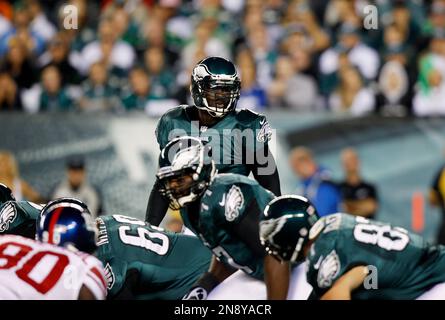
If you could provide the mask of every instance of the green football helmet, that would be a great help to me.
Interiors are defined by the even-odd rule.
[[[205,191],[216,173],[216,168],[214,162],[209,156],[210,149],[204,146],[202,142],[197,138],[185,136],[177,138],[169,142],[161,152],[159,159],[159,169],[157,173],[157,177],[161,185],[159,190],[161,194],[167,197],[170,201],[169,205],[171,209],[177,210],[194,201],[200,197]]]
[[[191,77],[191,92],[194,103],[197,108],[207,111],[211,116],[221,118],[235,109],[240,96],[241,82],[234,64],[228,60],[220,57],[208,57],[198,62],[194,68]]]
[[[301,254],[304,245],[308,243],[311,227],[318,221],[319,217],[315,207],[311,204],[309,200],[301,196],[293,195],[283,195],[272,200],[265,208],[260,223],[260,241],[265,248],[267,253],[281,261],[300,262],[305,258]]]
[[[14,197],[11,189],[5,185],[1,183],[0,184],[0,205],[8,201],[15,201],[15,197]]]

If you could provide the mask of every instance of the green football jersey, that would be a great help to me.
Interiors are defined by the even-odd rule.
[[[19,235],[30,238],[35,238],[35,228],[37,220],[43,207],[34,203],[26,201],[9,201],[0,206],[0,234],[10,234]]]
[[[245,219],[248,212],[254,210],[255,214],[258,214],[256,222],[252,221],[257,227],[260,215],[269,202],[274,198],[273,194],[259,185],[255,180],[236,174],[217,174],[204,194],[201,199],[199,216],[196,222],[191,220],[187,210],[194,210],[189,207],[180,211],[185,225],[198,234],[205,245],[210,248],[218,259],[224,263],[241,270],[254,277],[261,280],[264,278],[263,261],[263,255],[259,255],[253,252],[248,246],[235,235],[233,230],[237,228],[241,220]]]
[[[234,173],[241,174],[246,176],[250,174],[250,170],[246,164],[253,164],[253,154],[262,150],[271,138],[272,132],[270,127],[264,115],[261,115],[247,109],[237,110],[227,115],[211,127],[199,126],[198,121],[192,119],[191,115],[194,111],[196,107],[183,105],[170,110],[161,117],[156,128],[156,137],[161,150],[173,139],[180,136],[191,136],[200,138],[203,143],[211,146],[212,152],[212,157],[215,162],[217,168],[220,173]]]
[[[99,236],[97,256],[103,263],[108,282],[108,298],[112,299],[123,289],[127,275],[131,272],[137,272],[139,275],[137,287],[131,289],[135,299],[152,300],[173,300],[182,298],[202,274],[208,270],[211,258],[211,252],[195,237],[168,232],[158,227],[153,227],[142,221],[129,217],[118,215],[106,216],[97,218],[99,229]]]
[[[329,290],[336,280],[355,266],[368,266],[369,273],[365,279],[364,284],[352,293],[352,299],[415,299],[435,285],[445,281],[445,246],[431,246],[419,236],[409,232],[404,229],[383,223],[371,221],[364,218],[340,213],[321,218],[320,226],[320,234],[311,247],[309,256],[307,258],[307,280],[313,286],[316,296],[320,297]]]

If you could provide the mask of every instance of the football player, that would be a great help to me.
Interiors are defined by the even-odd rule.
[[[207,154],[208,149],[199,139],[192,137],[181,137],[173,140],[162,150],[159,162],[160,168],[157,175],[160,185],[160,192],[170,199],[170,208],[179,209],[186,227],[193,231],[214,254],[209,271],[204,274],[191,289],[184,299],[205,299],[212,290],[237,270],[241,270],[247,275],[244,282],[242,277],[237,277],[239,284],[240,293],[247,293],[246,287],[252,278],[257,279],[253,284],[264,281],[264,264],[274,272],[280,272],[281,264],[266,254],[259,241],[259,219],[264,207],[275,197],[272,193],[263,187],[256,181],[240,174],[217,174],[214,162]],[[244,296],[246,300],[253,296]],[[230,299],[234,295],[224,297]]]
[[[51,202],[44,208],[45,218],[40,221],[37,233],[37,241],[14,235],[6,235],[0,236],[0,257],[2,261],[2,266],[0,270],[0,299],[13,300],[90,300],[94,299],[103,300],[106,295],[106,284],[101,262],[91,255],[96,249],[96,235],[93,222],[80,202],[64,199],[60,201]]]
[[[165,231],[137,219],[120,215],[104,216],[96,219],[99,236],[97,257],[103,262],[108,282],[108,299],[176,300],[181,298],[203,273],[208,269],[211,258],[211,252],[194,236],[189,236]]]
[[[419,236],[411,233],[404,229],[384,223],[376,222],[342,213],[327,216],[316,221],[310,211],[294,204],[296,200],[290,201],[286,197],[272,201],[267,207],[260,223],[260,233],[261,241],[268,253],[288,265],[306,260],[307,279],[314,289],[312,298],[322,299],[445,299],[445,247],[430,245]],[[277,285],[271,293],[272,297],[286,290],[286,274],[275,274]]]
[[[251,172],[262,187],[269,190],[276,195],[280,195],[280,181],[274,158],[268,145],[272,132],[265,117],[246,109],[236,111],[236,105],[240,95],[241,82],[234,64],[226,59],[218,57],[209,57],[197,63],[193,70],[191,77],[191,94],[194,102],[192,106],[182,105],[171,110],[162,116],[158,123],[156,131],[156,137],[161,151],[174,137],[185,136],[195,136],[211,146],[213,150],[212,156],[220,173],[235,173],[248,176]],[[159,193],[160,184],[157,179],[150,194],[146,215],[146,221],[153,225],[159,225],[164,217],[170,202]]]
[[[16,201],[11,191],[7,186],[0,184],[0,235],[9,234],[13,234],[23,236],[29,238],[34,238],[36,231],[36,222],[43,207],[43,206],[27,201]]]

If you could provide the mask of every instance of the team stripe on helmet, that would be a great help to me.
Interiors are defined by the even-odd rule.
[[[55,226],[58,220],[63,209],[63,207],[60,207],[55,210],[54,214],[51,218],[49,228],[49,232],[48,243],[53,244],[53,235]]]

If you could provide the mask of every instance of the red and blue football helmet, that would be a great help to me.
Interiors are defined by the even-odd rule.
[[[87,253],[93,253],[97,248],[96,242],[97,238],[97,228],[87,206],[79,200],[72,198],[61,198],[50,202],[42,209],[40,217],[36,227],[36,236],[37,240],[48,243],[67,248],[73,251],[81,251]]]

